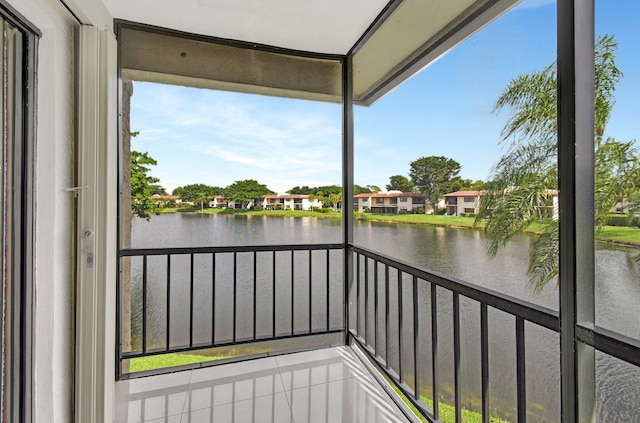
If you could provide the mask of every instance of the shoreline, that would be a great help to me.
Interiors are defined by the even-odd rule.
[[[365,213],[356,213],[355,220],[385,223],[431,226],[459,229],[484,230],[484,225],[474,225],[475,218],[469,217],[413,214],[393,215],[385,215]],[[204,209],[204,213],[199,210],[179,211],[181,209],[163,209],[159,214],[172,213],[188,213],[221,214],[248,216],[289,217],[310,217],[336,219],[342,219],[342,212],[325,213],[308,211],[279,210],[275,211],[263,210],[232,213],[224,212],[220,209]],[[635,248],[640,248],[640,228],[617,226],[606,226],[600,231],[596,231],[596,242],[611,244]],[[546,224],[534,223],[522,232],[533,235],[539,235]],[[637,235],[637,241],[628,239]]]

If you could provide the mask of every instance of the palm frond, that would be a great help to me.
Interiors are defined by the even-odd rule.
[[[550,281],[558,275],[559,269],[558,265],[559,261],[559,229],[557,221],[553,221],[544,228],[542,233],[530,248],[530,260],[527,272],[529,278],[529,282],[532,286],[535,292],[540,292],[546,285]]]

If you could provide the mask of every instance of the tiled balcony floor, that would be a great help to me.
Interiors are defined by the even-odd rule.
[[[278,423],[326,423],[349,422],[376,423],[403,423],[408,421],[349,347],[336,347],[259,359],[157,376],[121,381],[116,383],[116,423],[148,423],[247,423],[251,422]]]

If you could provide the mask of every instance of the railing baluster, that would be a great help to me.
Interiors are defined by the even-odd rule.
[[[431,309],[431,323],[432,371],[433,399],[432,397],[433,405],[433,413],[435,421],[439,419],[439,375],[438,352],[438,332],[437,297],[437,285],[431,282],[431,291],[430,295]]]
[[[397,284],[398,306],[398,364],[398,370],[400,383],[404,381],[403,366],[403,346],[404,342],[403,323],[403,306],[402,277],[402,272],[399,268],[397,271]]]
[[[309,260],[308,295],[308,315],[309,313],[308,322],[309,327],[308,332],[310,335],[312,332],[312,283],[313,279],[312,272],[312,252],[313,251],[309,250]]]
[[[358,253],[356,253],[356,302],[355,300],[356,308],[356,332],[359,337],[361,337],[361,329],[360,331],[361,322],[360,299],[361,301],[360,288],[360,265],[361,255]]]
[[[455,410],[455,419],[456,423],[461,423],[462,419],[461,390],[461,363],[460,340],[460,312],[459,295],[457,292],[453,292],[453,316],[454,348],[454,370]]]
[[[329,331],[330,325],[330,250],[326,248],[326,330]]]
[[[211,346],[215,345],[215,326],[216,318],[215,320],[216,304],[216,253],[212,253],[212,300],[211,319],[212,317],[211,325],[212,323],[211,330]]]
[[[386,367],[388,371],[390,368],[390,354],[389,349],[390,327],[390,316],[389,287],[389,266],[385,264],[385,335],[385,357]]]
[[[374,347],[375,355],[378,356],[379,355],[378,344],[378,331],[379,319],[378,306],[379,296],[378,289],[379,291],[378,270],[378,261],[374,259],[374,284],[375,286],[374,297]]]
[[[147,257],[145,254],[143,257],[143,273],[142,288],[143,292],[142,299],[142,354],[146,353],[147,349],[147,286]]]
[[[194,309],[194,254],[190,254],[190,300],[189,302],[190,306],[189,329],[189,346],[192,347],[193,345]]]
[[[517,375],[516,381],[517,383],[517,393],[518,415],[518,423],[525,423],[526,421],[527,408],[526,401],[526,378],[525,345],[525,328],[524,319],[518,315],[516,318],[516,353]]]
[[[276,251],[273,251],[272,254],[272,337],[276,337]]]
[[[420,399],[419,355],[419,319],[418,308],[419,304],[418,293],[418,278],[414,274],[413,279],[413,288],[412,292],[413,298],[413,349],[414,371],[414,396],[416,400]]]
[[[490,423],[490,413],[489,390],[489,352],[488,329],[488,308],[486,304],[482,302],[481,307],[481,366],[482,400],[482,417],[483,423]]]
[[[232,338],[234,343],[236,342],[236,327],[237,319],[236,315],[237,305],[236,303],[237,299],[237,252],[233,252],[233,302],[232,300],[233,305],[232,316],[233,322],[232,326],[233,332]]]
[[[170,347],[170,333],[171,311],[171,255],[167,255],[167,266],[166,273],[167,271],[166,280],[167,289],[166,302],[166,333],[165,331],[166,339],[166,350],[169,351]]]
[[[295,334],[294,333],[294,312],[295,308],[294,301],[295,297],[294,292],[295,292],[294,287],[294,252],[292,249],[291,254],[291,335]]]
[[[364,260],[364,333],[365,345],[369,345],[368,328],[368,315],[369,293],[369,281],[368,264],[369,260],[365,255]]]
[[[257,253],[255,250],[253,253],[253,340],[256,340],[257,328]]]

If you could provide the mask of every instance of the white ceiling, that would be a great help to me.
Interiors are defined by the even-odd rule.
[[[114,18],[127,20],[203,35],[250,42],[303,51],[333,54],[346,54],[387,4],[389,0],[185,0],[103,0],[105,4]]]

